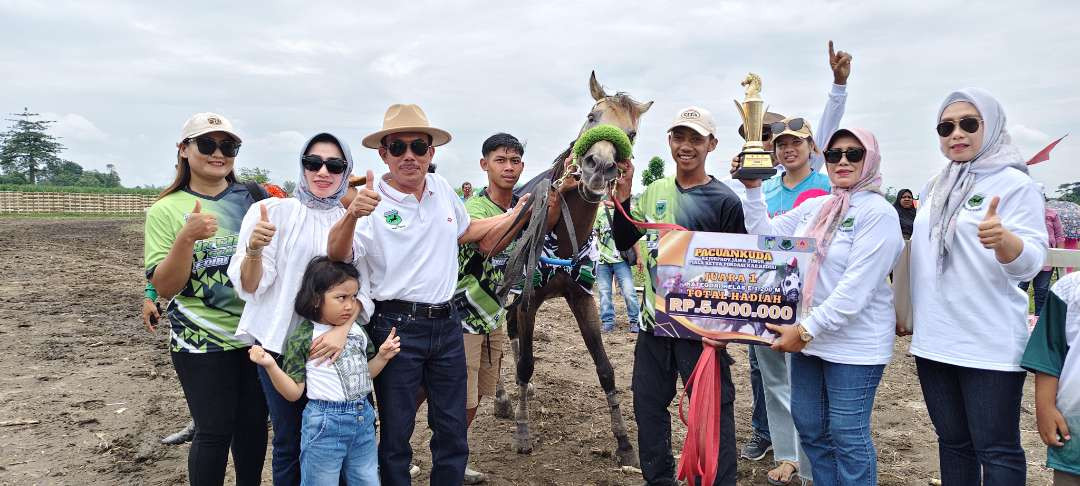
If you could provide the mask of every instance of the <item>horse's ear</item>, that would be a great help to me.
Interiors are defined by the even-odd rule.
[[[653,104],[653,100],[649,102],[645,103],[638,103],[637,106],[639,113],[639,115],[643,114],[649,110]]]
[[[595,75],[595,71],[592,71],[589,82],[590,92],[595,101],[599,101],[603,99],[608,97],[603,88],[597,80]]]

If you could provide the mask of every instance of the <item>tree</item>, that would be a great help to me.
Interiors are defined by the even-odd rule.
[[[11,114],[17,118],[7,119],[13,123],[6,132],[0,133],[0,168],[7,175],[20,174],[29,184],[36,184],[48,178],[47,173],[50,167],[54,169],[64,167],[64,160],[57,155],[65,149],[58,138],[46,133],[49,127],[54,121],[33,119],[40,114],[29,112],[28,108],[24,108],[24,112]]]
[[[240,182],[256,182],[260,184],[264,184],[269,182],[269,175],[270,173],[269,169],[246,167],[242,167],[237,172],[237,177]]]
[[[664,160],[658,156],[654,156],[649,162],[647,168],[643,171],[641,176],[643,185],[648,186],[653,182],[664,177]]]
[[[59,186],[71,186],[78,185],[84,173],[83,167],[76,163],[71,161],[61,160],[59,163],[51,164],[47,171],[47,176],[41,182],[48,185]]]
[[[1080,182],[1072,182],[1059,185],[1057,190],[1058,194],[1058,199],[1080,204]]]
[[[290,196],[294,194],[297,186],[297,182],[290,180],[285,180],[281,185],[282,189]]]

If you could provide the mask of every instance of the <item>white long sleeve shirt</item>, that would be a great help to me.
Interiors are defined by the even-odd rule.
[[[317,256],[325,256],[330,229],[341,218],[345,211],[343,206],[324,210],[307,208],[295,198],[269,198],[251,205],[242,222],[236,251],[227,272],[237,294],[246,304],[238,325],[236,336],[253,336],[265,349],[278,353],[282,352],[285,339],[303,319],[294,310],[295,299],[308,263]],[[262,251],[262,276],[255,292],[250,293],[243,290],[240,268],[246,255],[247,242],[260,218],[259,204],[266,206],[270,222],[275,225],[276,232],[272,240]],[[374,304],[370,297],[370,280],[363,265],[357,267],[361,274],[359,297],[363,308],[357,322],[366,323],[372,314]]]
[[[947,258],[943,273],[938,276],[937,263],[938,243],[930,237],[930,208],[933,202],[925,188],[920,198],[920,208],[914,220],[910,261],[914,324],[911,353],[922,358],[964,367],[1003,371],[1021,371],[1019,364],[1028,338],[1027,315],[1028,295],[1017,287],[1018,282],[1032,279],[1041,269],[1047,253],[1047,234],[1045,225],[1043,196],[1029,176],[1012,167],[994,173],[977,176],[971,194],[959,212],[952,251]],[[1022,253],[1012,262],[1004,264],[997,261],[994,251],[983,247],[978,238],[978,224],[983,220],[994,195],[1001,197],[998,213],[1004,227],[1024,241]]]
[[[886,365],[891,359],[895,333],[895,314],[892,289],[886,278],[898,260],[904,246],[897,213],[884,197],[876,193],[860,192],[853,195],[850,206],[835,234],[821,265],[809,315],[803,317],[801,323],[814,338],[803,350],[804,354],[816,356],[831,362],[858,365]],[[755,234],[807,236],[816,217],[826,202],[836,196],[830,195],[809,199],[785,214],[769,219],[760,188],[748,189],[743,207],[747,232]]]
[[[822,154],[829,139],[838,128],[845,111],[848,86],[833,84],[828,94],[827,101],[818,125],[814,129],[814,141],[821,150],[817,153],[811,153],[810,162],[812,171],[819,171],[825,162]]]

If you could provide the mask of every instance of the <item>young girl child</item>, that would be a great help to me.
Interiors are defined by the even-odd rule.
[[[295,310],[304,319],[287,339],[281,367],[261,346],[252,346],[249,359],[265,368],[276,390],[289,401],[297,401],[306,391],[308,402],[303,414],[300,461],[302,485],[338,484],[339,477],[344,477],[349,485],[379,485],[374,427],[375,413],[367,397],[372,392],[372,380],[400,350],[400,341],[394,328],[376,354],[371,340],[355,321],[362,308],[357,297],[360,288],[359,273],[353,265],[318,257],[308,264],[295,303]],[[345,346],[340,356],[333,364],[323,365],[318,359],[308,360],[312,341],[336,326],[350,326]]]

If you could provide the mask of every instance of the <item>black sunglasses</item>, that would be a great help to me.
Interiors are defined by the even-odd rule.
[[[208,137],[197,137],[194,140],[200,153],[208,156],[213,154],[219,147],[223,156],[231,158],[237,156],[241,143],[231,139],[226,139],[219,143],[213,139]],[[193,140],[189,138],[187,141]]]
[[[324,165],[329,173],[334,174],[340,174],[346,171],[348,165],[346,161],[340,158],[333,157],[325,159],[317,155],[312,154],[301,157],[301,162],[305,170],[316,172],[320,171]]]
[[[796,132],[802,129],[805,125],[805,120],[802,118],[794,118],[786,122],[782,121],[775,122],[768,125],[770,129],[770,134],[779,134],[785,131],[786,128]]]
[[[865,148],[852,148],[847,150],[833,149],[826,150],[823,154],[825,161],[829,163],[839,163],[845,155],[850,163],[857,163],[862,161],[866,153]]]
[[[421,156],[425,155],[430,147],[427,141],[420,139],[416,139],[408,143],[400,140],[395,140],[389,143],[386,148],[391,155],[395,157],[399,157],[405,154],[406,149],[410,149],[414,155]]]
[[[937,125],[936,130],[940,137],[947,137],[954,133],[957,124],[963,130],[968,133],[973,133],[977,132],[982,120],[974,117],[965,117],[960,119],[958,123],[951,121],[942,121]]]

